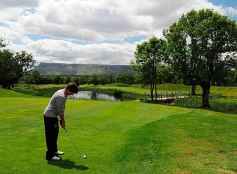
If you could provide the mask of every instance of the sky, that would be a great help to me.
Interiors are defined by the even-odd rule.
[[[166,29],[182,15],[193,9],[211,8],[237,21],[237,0],[140,0],[95,0],[1,0],[0,3],[0,38],[4,39],[7,44],[9,49],[16,51],[25,50],[33,55],[34,59],[38,62],[58,63],[93,64],[129,64],[134,58],[134,53],[137,45],[153,36],[162,37],[162,31]]]

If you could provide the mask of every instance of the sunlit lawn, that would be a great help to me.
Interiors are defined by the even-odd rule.
[[[168,174],[186,173],[199,174],[219,174],[228,173],[232,174],[237,173],[237,115],[210,111],[198,109],[190,109],[181,107],[147,104],[136,101],[119,102],[82,100],[69,100],[67,104],[66,116],[68,133],[61,132],[59,138],[60,147],[65,151],[64,161],[58,163],[48,164],[44,158],[45,146],[42,113],[49,99],[46,97],[35,97],[1,89],[0,90],[0,120],[1,124],[0,131],[0,174],[37,174],[66,173],[71,174],[76,173],[107,174],[151,174],[155,173]],[[83,160],[80,156],[85,152],[89,158]]]

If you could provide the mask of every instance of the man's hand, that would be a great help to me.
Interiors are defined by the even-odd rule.
[[[63,119],[64,120],[60,120],[60,124],[61,128],[65,129],[65,120]]]

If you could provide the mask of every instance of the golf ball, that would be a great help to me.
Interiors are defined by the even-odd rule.
[[[85,155],[84,153],[82,156],[83,159],[86,159],[87,157],[86,153]]]

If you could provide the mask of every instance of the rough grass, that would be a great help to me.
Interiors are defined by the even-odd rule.
[[[226,113],[230,113],[237,114],[237,97],[220,97],[216,96],[218,97],[210,97],[209,102],[210,100],[210,110]],[[179,99],[176,100],[174,104],[174,105],[189,108],[200,108],[202,104],[202,98],[199,96],[190,96],[190,97]]]
[[[0,120],[1,124],[0,131],[0,173],[3,174],[43,174],[59,173],[64,174],[85,173],[92,174],[149,174],[153,173],[168,174],[221,174],[226,173],[233,174],[237,174],[237,115],[210,111],[205,110],[143,103],[135,101],[117,102],[103,101],[69,100],[66,107],[66,116],[68,132],[61,132],[59,138],[60,148],[65,151],[64,161],[48,164],[44,159],[44,154],[45,148],[42,113],[44,108],[50,98],[30,96],[11,91],[0,89]],[[87,153],[88,159],[80,159],[80,153]],[[219,102],[226,103],[224,99]]]

